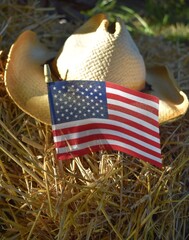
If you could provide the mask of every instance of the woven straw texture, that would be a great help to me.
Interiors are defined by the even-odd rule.
[[[7,90],[9,94],[19,107],[25,112],[39,120],[45,123],[47,122],[50,123],[49,102],[48,104],[47,88],[46,84],[44,80],[43,65],[47,60],[51,58],[53,54],[48,50],[39,42],[35,33],[31,31],[26,31],[19,36],[15,44],[13,44],[9,53],[5,74],[5,83]]]
[[[131,37],[124,24],[118,20],[112,27],[103,14],[98,14],[89,20],[72,35],[66,41],[63,47],[53,62],[51,67],[55,66],[53,72],[59,71],[57,73],[62,79],[69,80],[87,80],[110,81],[126,87],[140,91],[141,90],[150,94],[156,95],[160,99],[159,122],[162,123],[175,119],[185,114],[188,108],[188,100],[185,94],[178,89],[173,78],[167,68],[158,66],[148,69],[146,74],[145,64],[142,57],[137,47]],[[51,124],[47,91],[47,87],[44,79],[43,64],[53,57],[53,53],[46,49],[39,41],[35,33],[30,31],[26,31],[20,35],[10,50],[5,73],[5,82],[8,93],[19,107],[28,114],[42,122],[47,124]],[[146,80],[150,84],[151,88],[148,92],[144,90]]]
[[[62,79],[71,80],[80,80],[78,79],[87,80],[110,81],[132,89],[140,90],[144,88],[145,82],[145,67],[143,59],[139,51],[126,28],[123,22],[118,20],[115,24],[115,31],[112,33],[109,32],[109,23],[107,19],[102,19],[106,16],[100,14],[91,19],[73,35],[69,37],[65,43],[62,51],[57,60],[57,68]]]

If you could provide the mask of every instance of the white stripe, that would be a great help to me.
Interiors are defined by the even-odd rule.
[[[110,87],[107,87],[106,90],[107,93],[117,94],[116,95],[124,97],[129,99],[134,100],[140,103],[144,103],[144,104],[148,105],[157,109],[159,108],[159,104],[153,101],[154,100],[149,100],[144,98],[133,95],[129,93],[126,93],[120,90],[115,89]]]
[[[116,145],[120,147],[127,148],[127,149],[137,153],[148,158],[157,162],[161,163],[161,158],[155,157],[155,156],[145,152],[139,149],[132,146],[133,145],[128,145],[115,140],[94,140],[89,142],[77,145],[75,145],[71,146],[71,150],[70,151],[70,147],[66,147],[60,148],[57,149],[57,153],[60,154],[66,153],[72,151],[83,150],[81,149],[89,148],[93,146],[103,145],[107,144],[112,145]]]
[[[114,120],[104,119],[97,119],[93,118],[91,119],[86,119],[75,121],[65,123],[54,125],[52,125],[52,129],[55,130],[61,130],[62,128],[62,131],[67,128],[76,127],[76,126],[80,126],[93,123],[97,123],[101,124],[101,123],[105,124],[109,124],[111,125],[120,127],[124,129],[129,130],[133,132],[137,132],[138,134],[143,136],[155,142],[159,142],[159,138],[157,138],[154,136],[134,127],[128,125]],[[159,128],[153,128],[153,131],[157,133],[159,133]]]
[[[121,132],[116,131],[114,130],[98,129],[96,130],[90,130],[84,131],[77,133],[68,134],[61,136],[55,136],[54,138],[54,142],[59,142],[68,140],[73,139],[78,139],[82,137],[89,136],[97,134],[110,134],[112,135],[121,137],[125,139],[130,140],[142,146],[154,151],[155,152],[160,153],[160,149],[152,145],[142,141],[134,137],[128,135]]]
[[[147,122],[141,119],[130,115],[125,113],[119,112],[121,111],[111,110],[109,108],[108,113],[110,114],[121,117],[125,119],[127,119],[139,124],[150,129],[152,129],[156,131],[159,129],[158,127],[154,126],[154,125]]]
[[[130,110],[135,111],[137,113],[139,113],[145,116],[148,116],[150,118],[156,120],[154,121],[158,121],[158,116],[155,114],[149,111],[133,105],[125,103],[121,101],[108,98],[107,97],[107,102],[108,104],[112,104],[118,106],[123,107]]]

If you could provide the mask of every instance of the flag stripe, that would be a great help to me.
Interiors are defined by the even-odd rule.
[[[108,126],[102,128],[102,125],[98,124],[95,125],[96,128],[95,129],[91,129],[90,127],[84,131],[81,129],[83,129],[82,126],[80,126],[76,127],[75,131],[73,132],[70,131],[69,134],[65,134],[57,136],[54,136],[54,141],[57,143],[59,143],[59,146],[64,146],[62,145],[66,144],[61,141],[67,141],[73,139],[77,139],[78,137],[83,138],[87,141],[87,137],[89,137],[92,135],[99,135],[99,134],[108,136],[108,134],[115,135],[115,136],[119,135],[123,138],[128,139],[130,139],[139,143],[142,145],[144,145],[150,149],[153,148],[159,149],[159,143],[154,141],[154,142],[150,139],[140,135],[135,132],[132,132],[128,130],[124,129],[123,128],[121,132],[119,127],[118,126],[116,130],[116,126],[113,131],[112,128],[107,128]]]
[[[59,157],[63,160],[72,158],[74,156],[80,156],[88,153],[93,151],[106,150],[116,150],[124,152],[126,152],[131,155],[136,157],[141,158],[157,166],[161,163],[160,157],[153,156],[147,152],[145,152],[137,148],[132,145],[127,144],[114,140],[110,140],[108,145],[106,140],[104,140],[100,141],[100,146],[98,140],[93,140],[95,141],[89,141],[86,143],[78,145],[73,146],[71,153],[69,147],[59,148],[57,149],[57,153]],[[75,148],[76,150],[73,149]]]
[[[137,118],[142,120],[151,124],[157,128],[159,128],[159,123],[157,122],[158,121],[151,118],[148,116],[142,114],[138,112],[133,111],[128,109],[123,108],[125,107],[115,105],[113,104],[108,104],[108,108],[112,110],[114,110],[121,113],[126,113],[130,116],[134,116],[133,115]]]
[[[118,106],[122,106],[123,108],[137,112],[138,112],[142,115],[147,116],[153,119],[157,120],[158,109],[154,108],[153,106],[149,106],[149,105],[132,100],[126,98],[126,97],[119,96],[115,95],[117,94],[107,93],[107,102],[111,104],[117,105]]]
[[[146,129],[146,131],[148,131],[152,129],[156,131],[157,131],[158,127],[159,124],[155,124],[158,126],[154,126],[151,122],[148,122],[141,118],[138,118],[136,115],[138,114],[133,113],[133,115],[128,113],[118,111],[110,109],[108,111],[109,115],[109,119],[114,119],[116,118],[120,120],[118,121],[124,122],[122,123],[134,125],[137,124],[138,126],[145,127]]]
[[[114,114],[109,114],[109,119],[112,120],[116,121],[118,125],[119,124],[122,123],[127,124],[131,127],[133,127],[137,130],[135,131],[139,131],[139,128],[143,133],[143,134],[147,133],[153,136],[153,135],[157,137],[159,136],[159,132],[157,132],[157,129],[151,127],[151,129],[148,123],[142,122],[143,121],[139,119],[138,121],[139,122],[135,122],[130,119],[126,119],[122,117],[120,117],[116,115],[115,116],[115,112],[111,111],[109,112],[111,113],[113,112]],[[141,124],[140,123],[140,122],[144,123],[143,125]],[[137,119],[133,119],[135,120],[137,121]],[[134,118],[133,116],[132,118]],[[146,126],[147,124],[147,128]]]
[[[86,119],[88,120],[83,120],[72,122],[57,125],[53,125],[52,127],[54,136],[60,136],[63,134],[70,134],[70,133],[86,131],[92,129],[100,129],[102,128],[107,129],[111,129],[117,131],[121,133],[129,134],[130,132],[133,136],[135,133],[138,137],[140,136],[145,138],[144,141],[148,141],[147,139],[158,144],[159,144],[159,137],[158,132],[148,129],[144,129],[149,131],[143,131],[139,129],[138,130],[138,125],[136,123],[136,127],[129,125],[131,123],[127,124],[123,123],[118,120],[118,121],[113,120],[109,120],[107,124],[107,119],[100,119],[100,123],[99,121],[98,123],[99,119]]]
[[[141,92],[136,91],[131,89],[125,88],[119,85],[115,84],[111,82],[106,82],[106,92],[109,93],[113,93],[119,96],[124,96],[129,99],[132,99],[141,103],[144,103],[150,106],[153,104],[153,105],[157,107],[154,107],[158,109],[159,98],[158,100],[158,98],[148,94]]]
[[[120,132],[112,131],[109,130],[109,133],[107,133],[104,130],[100,131],[102,133],[97,133],[95,134],[93,130],[91,131],[89,131],[87,136],[81,136],[81,132],[79,138],[78,137],[78,133],[72,134],[66,136],[62,136],[64,137],[64,142],[60,141],[57,141],[59,140],[55,138],[56,148],[65,147],[69,145],[71,148],[73,145],[77,145],[81,144],[86,143],[89,141],[95,140],[96,138],[99,142],[102,140],[107,140],[108,143],[110,139],[111,140],[115,140],[120,141],[123,143],[128,144],[134,146],[155,156],[160,156],[160,152],[159,148],[156,147],[145,142],[145,143],[140,140],[135,138],[131,136],[128,137],[128,136],[124,134],[120,134]],[[121,135],[116,135],[119,134]]]

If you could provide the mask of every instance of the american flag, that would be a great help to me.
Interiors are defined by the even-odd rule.
[[[160,145],[159,126],[158,117],[159,101],[157,97],[123,87],[111,82],[72,80],[74,81],[57,81],[48,83],[48,92],[52,124],[53,136],[58,160],[64,160],[69,159],[90,153],[102,150],[111,150],[120,151],[138,158],[159,167],[162,166]]]

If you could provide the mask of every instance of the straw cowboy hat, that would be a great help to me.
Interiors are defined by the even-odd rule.
[[[111,25],[104,14],[98,14],[90,19],[66,40],[62,48],[54,59],[51,65],[51,69],[54,74],[56,79],[60,78],[64,80],[86,80],[111,81],[120,85],[140,91],[143,91],[158,96],[160,100],[159,120],[160,124],[177,118],[185,114],[188,108],[188,99],[184,92],[180,91],[176,85],[173,77],[167,67],[156,65],[146,70],[143,58],[122,21],[118,20]],[[11,48],[8,57],[5,73],[5,83],[8,93],[19,107],[28,114],[42,122],[47,124],[51,124],[46,84],[44,80],[43,64],[53,57],[53,54],[40,43],[35,33],[31,31],[24,31],[18,38]],[[146,83],[151,88],[145,89]]]

